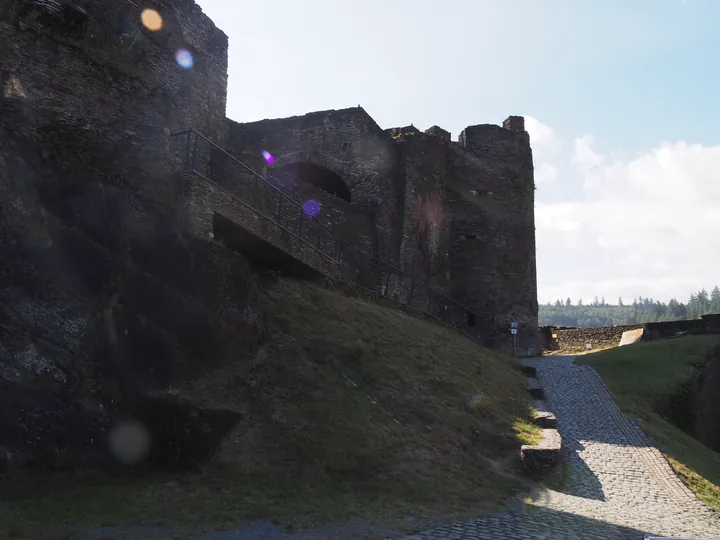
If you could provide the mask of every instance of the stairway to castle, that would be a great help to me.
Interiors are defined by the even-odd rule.
[[[305,279],[327,276],[336,279],[341,277],[341,240],[327,227],[309,213],[308,209],[273,184],[270,179],[256,172],[195,130],[172,136],[174,158],[181,181],[180,189],[189,222],[199,236],[213,238],[240,252],[250,260],[265,267],[281,271],[286,274]]]

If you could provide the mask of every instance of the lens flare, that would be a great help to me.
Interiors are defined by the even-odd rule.
[[[175,57],[177,62],[179,66],[185,69],[189,69],[192,68],[194,63],[192,54],[188,50],[184,49],[179,49],[176,53]]]
[[[306,215],[312,217],[316,217],[319,215],[321,207],[320,203],[314,200],[307,200],[303,205],[303,209]]]
[[[275,159],[270,152],[264,150],[262,153],[263,157],[266,161],[269,165],[270,164],[274,163]]]
[[[109,432],[108,437],[109,448],[112,455],[120,462],[124,464],[129,465],[138,463],[146,458],[150,449],[150,434],[143,424],[133,421],[126,421],[121,423]]]
[[[160,14],[156,11],[152,9],[145,9],[141,14],[141,20],[143,25],[149,30],[153,31],[157,31],[161,29],[163,24],[163,20]]]

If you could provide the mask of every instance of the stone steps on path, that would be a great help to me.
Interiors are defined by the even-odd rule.
[[[562,457],[562,440],[559,432],[555,429],[543,429],[541,441],[535,445],[522,445],[520,454],[524,469],[531,474],[541,474],[552,471],[559,464]]]
[[[557,419],[544,399],[544,390],[537,377],[537,372],[534,366],[524,366],[523,371],[527,375],[528,390],[534,401],[535,411],[533,417],[533,423],[542,429],[541,439],[536,445],[522,445],[520,451],[521,460],[526,473],[530,475],[542,475],[551,471],[562,461],[562,437],[556,428],[557,424]]]
[[[533,377],[528,377],[528,389],[533,399],[540,400],[544,399],[544,391],[542,386],[538,380]]]
[[[533,418],[533,423],[537,426],[544,429],[555,429],[557,426],[557,420],[555,414],[551,412],[549,407],[544,400],[535,400],[534,404],[535,410]]]
[[[521,369],[522,373],[524,374],[528,377],[537,378],[537,370],[535,366],[529,365],[523,365]]]

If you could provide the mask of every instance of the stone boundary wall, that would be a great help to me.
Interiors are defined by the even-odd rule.
[[[588,342],[595,349],[619,345],[622,335],[625,331],[643,328],[643,324],[637,324],[633,325],[621,325],[609,327],[589,328],[570,328],[554,330],[552,333],[557,335],[557,350],[576,350],[585,349]],[[550,348],[552,351],[552,344]]]
[[[698,319],[648,323],[644,325],[645,331],[642,339],[646,341],[654,339],[660,339],[675,336],[678,332],[697,333],[720,333],[720,314],[705,315]]]
[[[640,323],[632,325],[619,325],[610,327],[580,328],[557,326],[540,326],[541,344],[542,349],[546,351],[575,351],[586,348],[586,344],[590,343],[593,349],[602,348],[610,346],[618,346],[624,332],[642,328],[644,331],[641,340],[646,341],[674,337],[681,332],[686,332],[690,334],[720,333],[720,314],[704,315],[700,319],[646,323]]]

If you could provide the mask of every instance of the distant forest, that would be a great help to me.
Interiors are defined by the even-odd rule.
[[[550,303],[539,306],[539,325],[548,325],[584,327],[595,327],[688,319],[694,319],[706,314],[720,313],[720,289],[716,285],[710,294],[704,289],[696,293],[691,294],[688,302],[684,304],[672,298],[667,304],[652,299],[639,297],[626,304],[621,297],[616,305],[607,304],[604,298],[600,299],[595,297],[592,303],[585,304],[581,298],[574,304],[569,297],[565,301],[557,300],[554,304]]]

